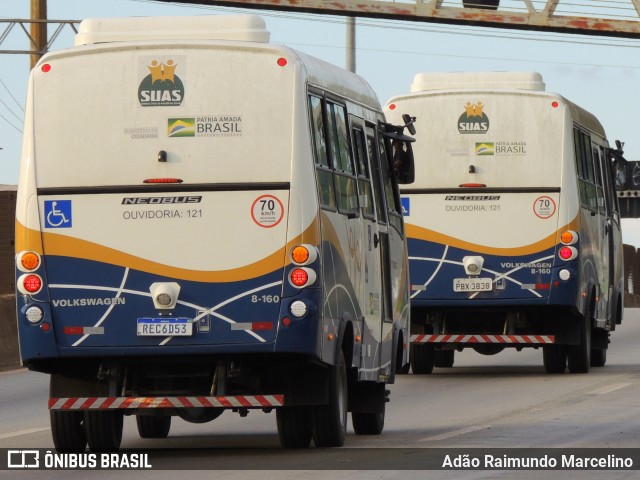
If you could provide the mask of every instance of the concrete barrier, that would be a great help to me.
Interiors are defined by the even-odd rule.
[[[0,295],[0,371],[14,369],[20,367],[17,326],[16,317],[16,297],[12,294]]]

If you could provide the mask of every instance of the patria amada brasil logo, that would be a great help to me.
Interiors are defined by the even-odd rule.
[[[489,129],[489,118],[483,111],[484,105],[480,102],[473,104],[469,101],[465,106],[465,112],[458,118],[458,129],[460,134],[481,134],[486,133]]]
[[[150,73],[144,77],[139,86],[138,93],[139,101],[141,106],[178,106],[182,103],[184,96],[184,86],[181,80],[176,74],[177,63],[173,59],[169,59],[165,61],[153,60],[146,67]]]
[[[195,129],[195,118],[168,118],[168,137],[195,137],[196,134]]]

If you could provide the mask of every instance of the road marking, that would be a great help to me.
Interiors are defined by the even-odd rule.
[[[437,435],[426,437],[418,441],[424,442],[431,441],[438,441],[470,433],[481,430],[488,429],[492,426],[490,425],[479,425],[475,426],[472,426]]]
[[[0,434],[0,440],[26,435],[32,434],[34,433],[38,433],[50,430],[50,426],[45,428],[34,428],[11,432],[4,434]]]
[[[617,383],[615,384],[606,385],[600,388],[586,393],[588,395],[600,395],[610,393],[617,390],[627,387],[631,385],[631,383]]]

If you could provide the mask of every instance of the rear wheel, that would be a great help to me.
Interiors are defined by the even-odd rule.
[[[424,344],[411,344],[411,366],[414,374],[431,374],[434,366],[434,350],[432,346]]]
[[[343,445],[346,434],[347,410],[347,404],[348,394],[346,365],[344,355],[340,350],[337,365],[330,367],[329,404],[313,407],[312,426],[312,434],[316,447],[338,447]]]
[[[403,342],[399,339],[397,346],[396,354],[395,373],[398,374],[408,374],[410,369],[410,363],[404,364],[402,363],[403,359]]]
[[[352,412],[352,423],[354,431],[357,435],[378,435],[382,433],[384,427],[385,415],[384,411],[380,413],[360,413]]]
[[[567,352],[564,346],[557,345],[543,346],[543,360],[545,372],[551,374],[558,374],[565,372],[567,364]]]
[[[73,412],[50,410],[50,420],[52,436],[54,444],[57,451],[67,453],[76,453],[85,451],[87,443],[87,438],[84,426],[84,412]]]
[[[141,438],[166,438],[169,433],[171,425],[171,416],[140,415],[136,415],[136,419],[138,431]]]
[[[451,368],[454,363],[455,350],[436,350],[434,353],[434,366],[442,368]]]
[[[121,444],[123,428],[123,413],[115,411],[86,411],[84,420],[88,443],[90,450],[94,452],[109,451],[117,451]]]
[[[607,357],[607,349],[591,349],[591,356],[590,365],[594,367],[601,367],[605,366]]]
[[[568,347],[568,366],[570,373],[588,373],[591,362],[591,328],[590,315],[582,319],[580,331],[580,345],[572,345]]]
[[[290,449],[299,449],[308,448],[310,445],[312,434],[309,422],[309,416],[307,407],[294,406],[289,407],[283,407],[276,410],[277,428],[281,446]]]
[[[603,367],[606,363],[607,355],[607,351],[609,343],[609,338],[610,334],[609,331],[602,329],[592,329],[591,348],[591,358],[590,365],[593,367]],[[615,317],[610,322],[615,325]]]
[[[386,385],[382,383],[367,382],[368,386],[366,396],[368,401],[366,411],[352,411],[351,415],[353,428],[356,435],[378,435],[382,433],[384,427],[385,415],[385,405],[388,400],[387,396],[389,392],[386,388]]]

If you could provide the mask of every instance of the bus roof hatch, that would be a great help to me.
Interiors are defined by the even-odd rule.
[[[545,91],[545,85],[540,73],[532,72],[441,72],[435,73],[429,72],[427,73],[419,73],[415,75],[411,88],[412,93],[423,91],[440,90],[497,90],[522,90]]]
[[[159,40],[223,40],[268,43],[270,34],[267,30],[263,19],[256,15],[209,15],[193,17],[141,17],[86,19],[81,22],[78,33],[75,37],[75,46],[99,43],[130,41]]]

